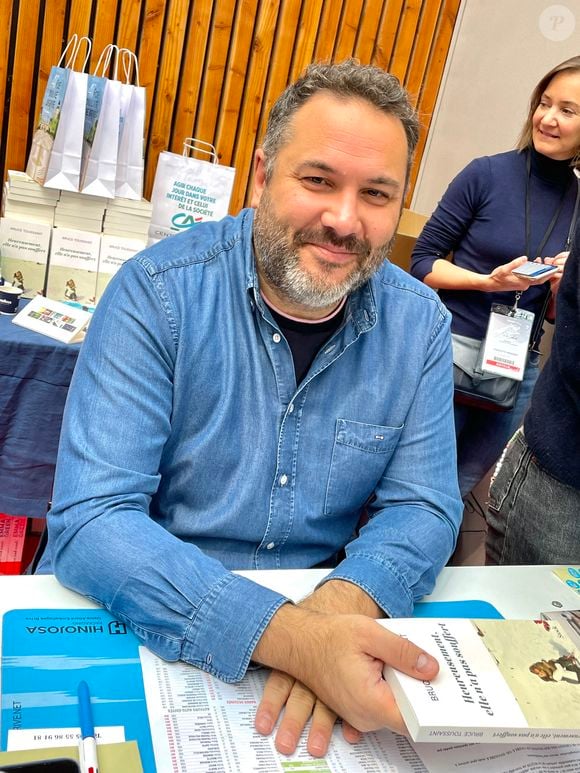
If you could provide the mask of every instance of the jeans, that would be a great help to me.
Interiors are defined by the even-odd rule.
[[[514,408],[506,412],[495,412],[458,404],[454,406],[456,440],[457,440],[458,477],[461,496],[466,497],[498,459],[508,441],[521,424],[539,373],[539,354],[531,353]]]
[[[538,464],[520,429],[509,444],[492,482],[488,507],[487,564],[576,564],[580,562],[580,491],[557,480]]]

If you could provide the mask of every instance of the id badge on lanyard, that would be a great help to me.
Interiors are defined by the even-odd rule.
[[[492,305],[486,336],[483,343],[481,369],[486,373],[502,376],[519,381],[523,380],[532,328],[535,315],[529,311],[496,303]]]

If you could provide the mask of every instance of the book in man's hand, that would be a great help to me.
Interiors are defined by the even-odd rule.
[[[381,621],[389,630],[412,641],[434,656],[440,664],[439,674],[431,681],[419,681],[386,666],[384,676],[392,690],[413,741],[457,743],[474,742],[497,743],[577,743],[580,738],[580,610],[543,613],[538,620],[485,620],[410,618]]]

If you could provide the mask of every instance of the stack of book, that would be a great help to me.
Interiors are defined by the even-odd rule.
[[[80,230],[98,234],[102,232],[103,220],[107,199],[102,197],[67,191],[62,190],[56,207],[54,217],[54,226],[70,229]]]
[[[138,200],[132,200],[121,198],[109,199],[106,209],[102,233],[125,238],[138,239],[146,242],[151,219],[152,207],[151,203],[145,199]]]
[[[22,289],[24,298],[30,298],[44,291],[49,250],[55,210],[60,191],[45,189],[23,172],[9,170],[7,181],[4,185],[2,200],[2,217],[0,221],[0,247],[1,275],[5,281]]]
[[[55,209],[61,191],[42,187],[24,172],[8,170],[8,178],[3,188],[2,205],[2,217],[53,224]]]
[[[109,200],[105,214],[97,280],[96,299],[100,298],[110,280],[124,262],[145,248],[152,210],[151,203],[143,198],[139,201],[119,198]]]

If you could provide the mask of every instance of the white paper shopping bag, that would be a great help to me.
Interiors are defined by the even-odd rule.
[[[121,82],[116,79],[117,72],[118,46],[108,45],[102,53],[93,75],[100,78],[99,72],[107,70],[112,56],[116,53],[113,79],[103,78],[100,108],[93,131],[85,139],[83,163],[83,170],[81,178],[81,192],[110,198],[114,198],[120,123]]]
[[[78,191],[81,165],[84,117],[86,104],[87,82],[87,74],[73,70],[82,43],[86,41],[87,51],[82,69],[84,70],[88,61],[91,43],[88,38],[74,35],[68,43],[58,64],[51,69],[43,99],[41,111],[33,139],[26,172],[38,182],[48,187],[74,191]],[[65,67],[60,65],[66,60]]]
[[[145,96],[145,88],[139,85],[138,61],[134,53],[126,49],[121,49],[125,76],[125,82],[121,84],[120,117],[120,125],[119,142],[115,188],[115,196],[137,200],[141,200],[143,195],[144,161]],[[135,77],[136,85],[131,85],[131,63],[134,64]]]
[[[187,138],[184,142],[184,150],[182,155],[164,151],[159,155],[152,195],[152,213],[148,245],[207,220],[219,220],[227,215],[234,181],[235,169],[218,164],[217,154],[213,145],[193,138]],[[189,155],[197,151],[210,160],[199,159]]]

